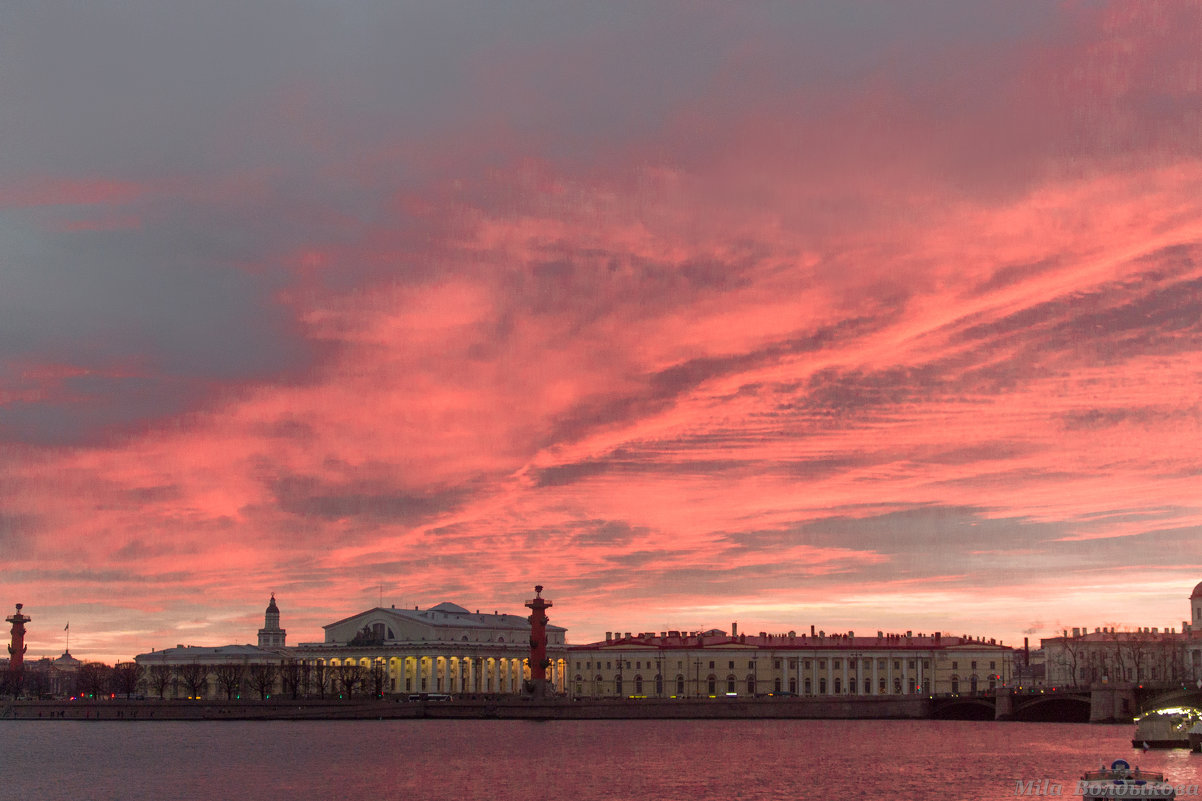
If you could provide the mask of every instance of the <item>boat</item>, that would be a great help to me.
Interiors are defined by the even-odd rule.
[[[1107,770],[1104,765],[1100,770],[1086,772],[1078,782],[1077,793],[1084,798],[1104,799],[1122,798],[1176,799],[1176,791],[1174,786],[1165,780],[1163,773],[1142,770],[1138,767],[1132,768],[1126,760],[1116,759]]]
[[[1198,721],[1194,709],[1187,712],[1169,713],[1150,713],[1142,716],[1136,720],[1136,729],[1131,742],[1134,748],[1190,748],[1189,733],[1191,726]]]
[[[1191,751],[1198,753],[1202,753],[1202,722],[1198,722],[1188,731],[1188,740]]]

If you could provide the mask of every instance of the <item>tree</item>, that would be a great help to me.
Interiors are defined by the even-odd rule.
[[[113,668],[111,674],[113,689],[115,693],[124,695],[128,700],[137,690],[138,684],[144,672],[144,667],[135,662],[119,662]]]
[[[372,664],[368,676],[374,697],[379,698],[383,697],[387,681],[387,672],[385,664],[382,660],[375,660]]]
[[[80,694],[93,698],[101,697],[107,693],[111,683],[112,668],[105,664],[97,662],[88,662],[79,666],[76,676],[77,688]]]
[[[5,696],[10,695],[15,699],[20,695],[26,681],[25,671],[23,669],[17,670],[8,669],[4,671],[4,675],[0,679],[0,694]]]
[[[186,689],[190,698],[202,698],[206,693],[208,683],[209,667],[196,662],[181,664],[178,669],[178,674]]]
[[[293,699],[297,699],[301,691],[302,672],[300,662],[294,659],[287,659],[280,667],[280,674],[283,693]]]
[[[337,679],[339,690],[344,698],[352,698],[363,682],[364,678],[364,671],[359,665],[352,662],[347,662],[339,666],[337,670]]]
[[[250,684],[253,689],[259,693],[261,700],[266,700],[275,686],[277,674],[277,665],[270,663],[255,663],[250,665],[248,671]]]
[[[165,698],[166,690],[171,684],[173,679],[174,673],[172,666],[165,663],[156,663],[150,665],[147,671],[147,683],[153,692],[157,693],[160,699]]]
[[[317,690],[321,699],[324,699],[332,681],[333,677],[333,669],[322,660],[320,660],[313,666],[312,673],[313,685]]]
[[[233,700],[234,696],[240,693],[245,669],[242,663],[230,662],[218,665],[213,669],[214,676],[220,689],[225,692],[227,700]]]

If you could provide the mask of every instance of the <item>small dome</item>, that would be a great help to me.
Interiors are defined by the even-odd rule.
[[[278,613],[278,609],[274,595],[274,593],[272,593],[269,604],[266,610],[267,613],[271,613],[273,612]]]
[[[1193,590],[1190,597],[1191,599],[1198,598],[1202,597],[1202,582],[1200,582]]]

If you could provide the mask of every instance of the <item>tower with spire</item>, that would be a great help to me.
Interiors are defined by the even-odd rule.
[[[264,627],[258,631],[258,646],[262,648],[281,648],[285,647],[286,630],[279,626],[280,614],[273,592],[266,610]]]

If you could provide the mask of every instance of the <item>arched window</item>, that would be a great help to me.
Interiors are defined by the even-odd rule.
[[[712,696],[716,695],[716,677],[712,674],[707,677],[707,683],[708,695]]]
[[[643,680],[641,675],[636,675],[634,682],[634,691],[635,695],[643,695]]]
[[[615,693],[619,697],[623,695],[623,681],[621,676],[615,677]]]
[[[867,695],[871,693],[871,680],[866,677],[863,680],[863,694]]]
[[[683,696],[685,692],[685,680],[683,675],[678,674],[676,678],[676,696]]]
[[[656,696],[663,696],[663,679],[662,675],[657,674],[655,678],[655,692]]]
[[[779,694],[782,690],[782,682],[779,676],[774,679],[774,693]]]
[[[835,695],[841,694],[842,690],[841,677],[835,677],[833,681],[834,693]]]
[[[755,696],[756,692],[756,680],[754,675],[748,675],[746,683],[747,683],[747,694],[751,696]]]
[[[732,694],[736,692],[736,679],[734,675],[728,675],[726,680],[727,688],[726,692]]]
[[[973,674],[970,678],[970,688],[972,693],[976,693],[978,685],[978,678],[976,674]]]
[[[951,693],[955,694],[959,693],[959,677],[960,676],[953,674],[951,678]]]
[[[827,681],[825,677],[821,677],[819,681],[819,694],[824,695],[827,693]]]

